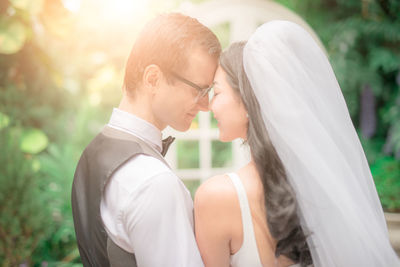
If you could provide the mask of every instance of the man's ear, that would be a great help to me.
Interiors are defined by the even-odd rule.
[[[157,89],[158,86],[162,78],[162,72],[158,65],[152,64],[146,67],[143,73],[143,80],[142,80],[144,87],[153,90]]]

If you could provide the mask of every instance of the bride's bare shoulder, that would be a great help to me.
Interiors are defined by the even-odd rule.
[[[235,189],[228,175],[217,175],[208,179],[203,183],[200,186],[196,192],[195,197],[195,205],[198,206],[206,205],[207,206],[223,206],[230,205],[232,201],[236,196]]]

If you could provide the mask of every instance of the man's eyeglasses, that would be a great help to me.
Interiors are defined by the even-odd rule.
[[[169,74],[178,80],[194,88],[198,91],[198,93],[195,99],[195,102],[198,102],[199,100],[207,95],[213,87],[214,85],[214,83],[207,87],[202,87],[184,78],[176,73],[172,71],[170,71]]]

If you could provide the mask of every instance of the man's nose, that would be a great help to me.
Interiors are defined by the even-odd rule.
[[[204,111],[209,111],[209,97],[207,93],[206,95],[198,100],[197,104],[199,108],[199,110]]]

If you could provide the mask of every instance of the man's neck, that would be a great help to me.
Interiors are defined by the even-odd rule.
[[[150,123],[156,127],[161,131],[166,127],[161,126],[157,124],[153,114],[152,113],[150,106],[149,101],[145,96],[141,97],[137,97],[133,98],[128,96],[124,93],[119,106],[118,108],[124,111],[134,115]]]

